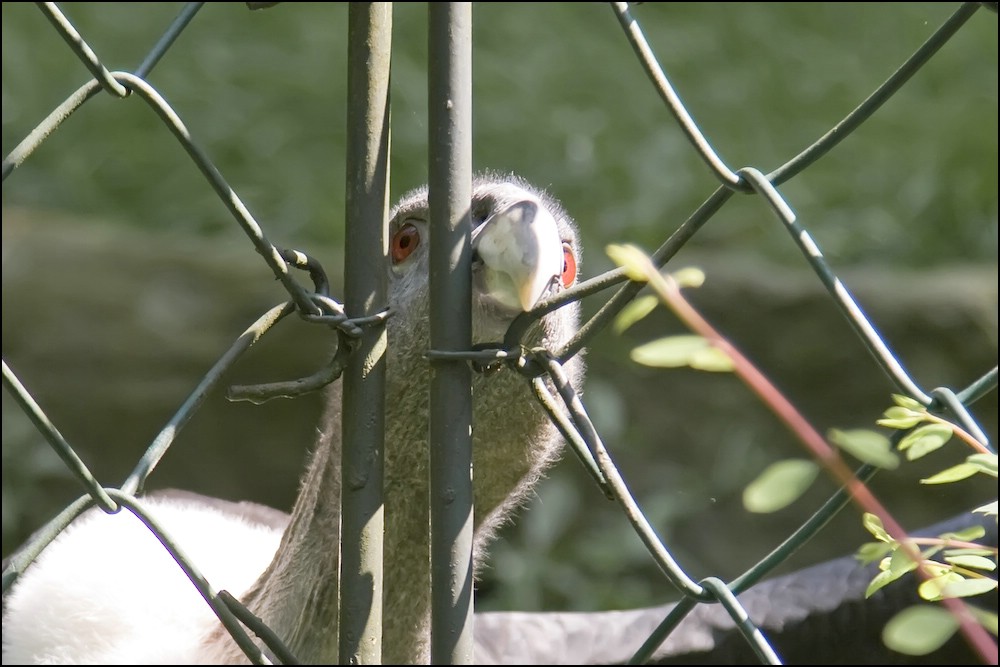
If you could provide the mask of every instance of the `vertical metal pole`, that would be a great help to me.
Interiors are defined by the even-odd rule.
[[[429,4],[429,200],[432,243],[430,258],[430,343],[433,350],[466,351],[471,347],[471,143],[472,79],[471,56],[471,3],[433,2]],[[431,659],[432,664],[471,664],[473,660],[473,582],[472,559],[473,516],[471,430],[472,407],[471,370],[465,361],[434,361],[432,368],[430,406],[432,608]]]
[[[383,493],[384,409],[386,331],[383,326],[365,328],[358,348],[344,372],[342,408],[343,420],[341,571],[339,626],[339,656],[341,664],[380,664],[382,660],[383,544],[384,522]],[[392,17],[392,2],[360,3],[349,5],[348,90],[346,181],[345,306],[351,317],[373,315],[387,305],[388,156],[389,152],[389,75]]]

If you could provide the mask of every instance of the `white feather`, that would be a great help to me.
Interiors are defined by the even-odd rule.
[[[32,574],[15,583],[5,605],[3,632],[3,664],[186,664],[202,662],[206,658],[203,643],[204,633],[214,626],[214,612],[152,532],[126,509],[114,516],[95,509],[75,522],[27,570]],[[149,498],[142,504],[200,570],[214,589],[225,589],[238,597],[258,578],[276,552],[281,536],[281,530],[246,521],[210,507],[175,499]]]

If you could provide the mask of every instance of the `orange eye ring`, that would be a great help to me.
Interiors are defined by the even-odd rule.
[[[575,255],[571,246],[567,243],[563,243],[564,259],[563,269],[561,276],[561,280],[563,287],[568,287],[575,282],[577,274],[577,264]]]
[[[406,223],[393,235],[390,245],[390,254],[392,262],[395,265],[407,259],[410,255],[420,245],[420,233],[416,226],[411,223]]]

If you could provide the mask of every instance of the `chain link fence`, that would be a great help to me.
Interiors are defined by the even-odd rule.
[[[214,588],[143,507],[142,496],[146,480],[208,396],[244,353],[281,320],[292,313],[337,332],[337,356],[327,367],[308,378],[264,387],[234,387],[233,393],[244,398],[300,394],[320,387],[340,375],[366,331],[377,330],[387,315],[382,311],[360,314],[334,300],[325,272],[315,260],[300,252],[272,245],[264,230],[212,160],[212,152],[196,139],[202,133],[186,126],[181,116],[150,81],[152,72],[198,16],[202,3],[188,4],[133,72],[109,71],[100,55],[54,3],[40,3],[38,8],[93,77],[50,112],[3,160],[4,184],[42,147],[59,144],[59,131],[87,103],[102,96],[141,101],[183,149],[193,166],[204,178],[289,297],[260,316],[218,360],[152,442],[120,486],[105,486],[83,461],[4,359],[4,386],[88,492],[34,535],[3,570],[5,596],[19,575],[80,513],[95,505],[112,514],[125,508],[141,518],[175,559],[252,662],[296,661],[283,643],[228,593]],[[615,500],[662,572],[683,597],[632,658],[636,662],[646,662],[684,616],[700,603],[720,602],[728,610],[762,662],[781,660],[741,607],[737,595],[761,580],[820,530],[852,500],[849,490],[836,491],[803,525],[749,570],[728,582],[716,577],[692,577],[644,514],[606,448],[575,387],[566,381],[561,365],[596,340],[647,285],[644,280],[631,280],[622,267],[602,274],[542,303],[515,321],[498,350],[458,355],[472,362],[499,353],[526,374],[539,401],[563,433],[569,445],[607,496]],[[781,189],[860,128],[971,21],[988,20],[997,3],[964,3],[888,78],[852,111],[802,151],[776,168],[730,167],[707,138],[662,69],[632,10],[626,3],[613,3],[614,14],[636,57],[688,144],[718,182],[718,188],[661,242],[649,258],[657,269],[665,266],[741,193],[761,198],[776,224],[785,228],[812,272],[896,389],[933,412],[948,416],[988,449],[990,442],[969,406],[996,389],[998,368],[983,368],[980,377],[966,386],[936,388],[917,381],[853,296],[849,284],[839,278],[804,222],[797,218]],[[561,349],[529,352],[520,349],[520,341],[534,321],[568,302],[588,298],[603,301],[573,339]],[[962,626],[971,642],[988,653],[991,641],[972,623]],[[468,631],[470,618],[462,611],[447,620],[447,633]],[[870,480],[877,469],[867,464],[843,482]],[[469,647],[454,654],[435,654],[451,661],[472,660]],[[349,130],[358,141],[369,123],[357,122]],[[297,275],[308,275],[310,285],[304,287]],[[264,642],[267,652],[250,636],[252,632]],[[350,67],[364,67],[369,59],[353,62]]]

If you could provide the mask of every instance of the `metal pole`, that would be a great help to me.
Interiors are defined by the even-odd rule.
[[[339,655],[341,664],[380,664],[382,660],[383,542],[384,527],[383,482],[385,367],[386,332],[383,325],[364,328],[360,343],[344,373],[342,406],[343,416],[341,567],[339,627]],[[392,2],[349,3],[348,92],[346,178],[345,308],[354,317],[373,315],[387,306],[388,159],[389,143],[389,76],[392,18]]]
[[[433,350],[462,351],[471,347],[471,155],[471,3],[433,3],[429,3],[429,199],[432,242],[430,258],[430,343]],[[466,361],[432,361],[430,408],[432,608],[431,657],[432,664],[471,664],[473,660],[473,582],[472,559],[473,517],[471,429],[472,410],[471,371]]]

